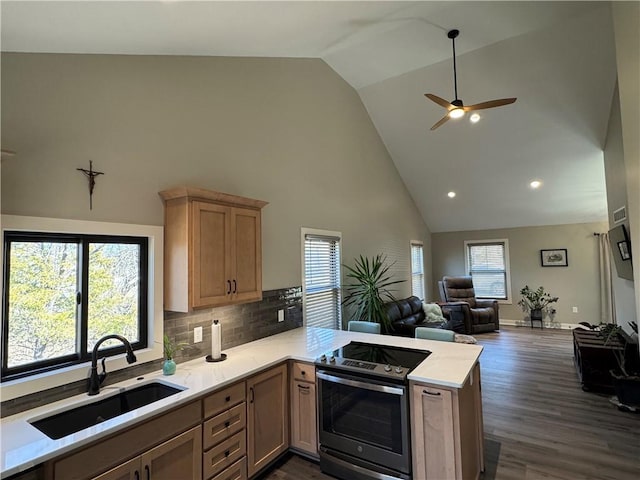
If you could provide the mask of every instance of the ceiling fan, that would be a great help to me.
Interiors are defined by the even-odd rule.
[[[452,40],[453,50],[453,65],[454,87],[455,99],[449,102],[434,94],[426,93],[425,96],[434,102],[448,110],[447,114],[430,128],[434,130],[439,127],[451,118],[461,118],[467,112],[497,107],[510,104],[515,102],[517,98],[507,98],[488,101],[469,106],[465,106],[462,100],[458,98],[457,85],[457,74],[455,48],[455,40],[460,33],[458,29],[453,29],[447,32],[447,37]]]

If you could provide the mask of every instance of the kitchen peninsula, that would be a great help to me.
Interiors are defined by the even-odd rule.
[[[482,467],[482,414],[478,360],[482,350],[481,346],[314,328],[298,328],[290,331],[226,350],[227,360],[219,363],[208,363],[201,359],[179,364],[176,375],[164,377],[159,372],[103,388],[97,397],[80,395],[2,419],[1,474],[2,479],[42,464],[47,477],[58,478],[56,466],[62,473],[65,460],[92,450],[106,442],[177,412],[187,413],[181,430],[168,435],[190,443],[193,452],[194,476],[213,479],[223,469],[233,468],[244,471],[240,478],[256,474],[289,447],[289,422],[292,430],[291,443],[295,451],[296,422],[306,420],[315,425],[315,414],[305,410],[307,418],[296,408],[291,409],[291,418],[280,418],[282,438],[273,458],[260,452],[261,445],[252,429],[252,418],[260,413],[258,400],[263,393],[277,399],[268,401],[277,421],[279,412],[289,417],[289,400],[295,407],[293,384],[308,366],[313,373],[313,363],[321,354],[330,352],[353,341],[431,351],[431,355],[408,374],[410,389],[413,479],[439,478],[445,471],[448,478],[477,478]],[[29,422],[111,395],[115,392],[153,379],[183,388],[179,393],[54,441],[34,428]],[[93,465],[86,476],[93,477],[121,464]],[[128,451],[132,459],[122,458],[127,464],[144,457],[144,452]],[[222,432],[215,430],[219,416],[224,427]],[[305,452],[314,457],[315,441],[311,441],[311,451]],[[243,418],[246,422],[247,438],[245,442]],[[281,391],[282,402],[278,402],[277,390]],[[243,462],[249,462],[248,475],[246,470]],[[155,437],[156,445],[164,438]],[[313,386],[313,379],[305,378]]]

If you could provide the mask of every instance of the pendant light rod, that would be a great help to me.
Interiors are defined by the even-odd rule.
[[[454,84],[454,88],[455,100],[459,99],[458,98],[457,87],[457,73],[456,58],[455,43],[455,39],[459,34],[459,30],[453,29],[448,32],[447,35],[452,41],[453,55],[453,62]]]

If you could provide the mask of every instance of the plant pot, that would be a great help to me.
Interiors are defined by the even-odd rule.
[[[541,309],[532,309],[530,313],[530,317],[532,322],[534,321],[538,321],[542,322],[543,317],[543,313]]]
[[[640,377],[636,376],[624,376],[615,371],[611,371],[614,389],[620,403],[624,405],[638,408],[640,405]]]
[[[176,364],[174,360],[172,359],[168,359],[164,361],[163,366],[163,374],[169,376],[167,375],[171,375],[175,374],[176,368]]]

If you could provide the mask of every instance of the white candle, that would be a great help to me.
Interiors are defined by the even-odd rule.
[[[212,359],[216,360],[220,359],[221,355],[221,326],[218,320],[214,320],[212,327],[211,343]]]

